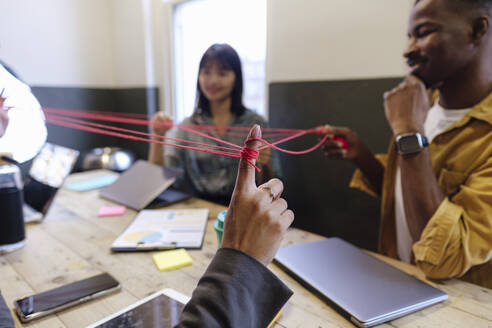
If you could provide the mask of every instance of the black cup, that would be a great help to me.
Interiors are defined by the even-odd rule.
[[[14,244],[24,240],[25,238],[25,232],[23,212],[23,195],[22,190],[12,187],[8,188],[0,188],[0,245]]]

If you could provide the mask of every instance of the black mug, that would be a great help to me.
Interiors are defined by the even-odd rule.
[[[0,245],[13,244],[21,241],[25,239],[25,232],[22,205],[23,207],[23,199],[22,190],[15,188],[4,188],[0,190],[0,213],[2,213],[0,221]]]
[[[23,194],[21,177],[19,168],[14,165],[0,166],[0,252],[7,251],[11,251],[22,246],[25,238],[25,233],[23,209]]]

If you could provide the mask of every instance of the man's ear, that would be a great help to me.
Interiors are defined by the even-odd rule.
[[[482,38],[489,32],[490,26],[490,18],[487,16],[481,16],[477,18],[476,18],[473,23],[472,38],[475,43],[477,43],[481,42]]]

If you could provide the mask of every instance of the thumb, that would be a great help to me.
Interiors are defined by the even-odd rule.
[[[256,159],[249,159],[249,162],[246,158],[241,158],[239,163],[239,167],[236,182],[236,189],[242,189],[252,187],[256,187],[255,176],[255,168],[250,163],[256,164]],[[256,140],[248,141],[249,139],[254,138],[262,138],[261,129],[259,125],[255,124],[251,129],[246,139],[245,146],[249,148],[257,151],[261,145],[261,142]]]

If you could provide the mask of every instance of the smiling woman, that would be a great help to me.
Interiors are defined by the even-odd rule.
[[[229,44],[214,44],[208,48],[200,60],[197,87],[197,102],[194,113],[183,121],[182,125],[202,125],[212,127],[201,131],[211,136],[236,144],[243,144],[245,135],[227,132],[227,127],[250,127],[256,124],[266,128],[267,123],[264,118],[245,107],[243,103],[243,77],[240,58],[235,50]],[[157,143],[151,143],[149,155],[149,161],[158,164],[163,164],[184,169],[185,178],[177,182],[197,196],[222,204],[228,204],[230,197],[234,188],[237,166],[237,159],[224,156],[216,157],[207,153],[172,147],[165,147]],[[270,149],[263,149],[260,153],[257,165],[261,168],[259,183],[265,182],[277,174],[279,165],[276,157],[271,157]],[[188,132],[187,129],[178,129],[173,135],[178,139],[211,144],[216,147],[221,145],[216,142],[211,142],[207,137]],[[161,112],[153,117],[154,133],[161,136],[167,133],[171,126],[169,117]]]

